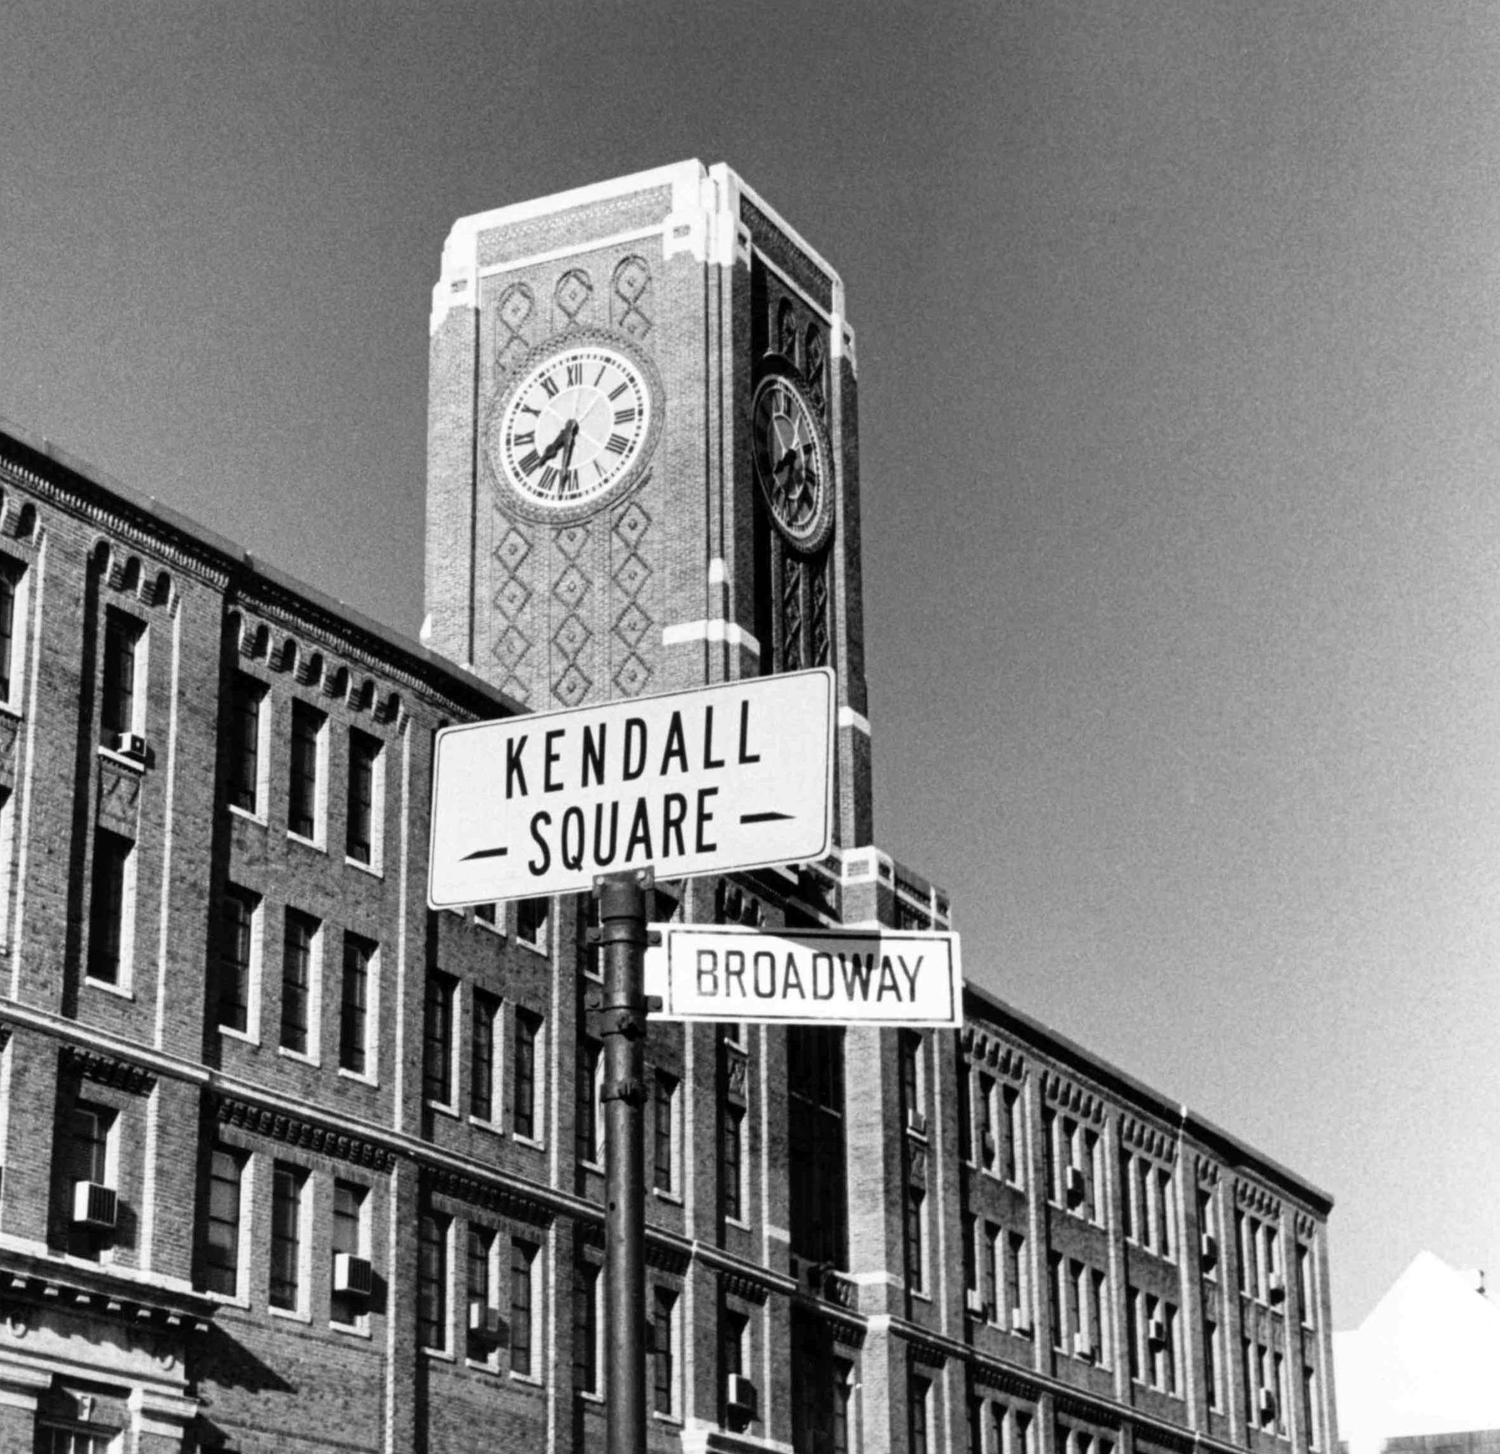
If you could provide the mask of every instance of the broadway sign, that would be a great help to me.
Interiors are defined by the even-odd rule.
[[[871,929],[759,931],[727,926],[661,925],[663,943],[646,953],[646,992],[662,997],[664,1018],[957,1027],[962,1023],[962,976],[959,937],[953,933]]]
[[[434,909],[590,888],[597,875],[651,865],[660,879],[805,861],[824,857],[831,844],[835,682],[831,669],[752,678],[684,692],[446,728],[436,738],[428,901]]]

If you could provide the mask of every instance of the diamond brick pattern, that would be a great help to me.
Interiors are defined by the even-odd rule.
[[[510,571],[515,571],[531,552],[531,543],[524,534],[512,525],[493,552],[494,556]]]
[[[634,696],[639,694],[649,681],[651,674],[650,669],[636,653],[632,652],[625,659],[615,673],[613,680],[618,691],[624,696]]]
[[[592,633],[577,614],[570,613],[559,626],[552,638],[554,643],[571,662],[592,638]]]
[[[532,591],[518,577],[512,576],[496,591],[492,602],[505,613],[508,618],[514,618],[522,611],[532,595]]]
[[[566,706],[577,706],[587,694],[592,684],[591,679],[574,664],[570,664],[554,684],[553,691],[556,698]]]
[[[644,340],[653,325],[651,315],[651,276],[648,264],[641,257],[630,257],[620,263],[613,276],[611,310],[615,324],[636,340]]]
[[[638,502],[632,501],[620,514],[614,524],[615,534],[633,551],[644,536],[651,523],[651,516]]]
[[[589,299],[594,289],[586,274],[579,270],[571,270],[560,279],[556,289],[555,298],[558,306],[569,319],[574,319]]]
[[[496,640],[493,650],[494,654],[510,671],[514,672],[522,659],[530,649],[531,644],[528,637],[512,624]]]
[[[525,704],[529,702],[530,694],[530,687],[514,675],[509,675],[501,685],[501,689],[504,693],[520,703]]]
[[[631,601],[617,619],[614,628],[616,635],[630,648],[638,645],[652,624],[652,619],[638,602]]]
[[[568,560],[576,560],[589,539],[590,533],[587,524],[579,523],[559,529],[555,534],[555,540],[559,549]]]
[[[499,320],[512,332],[519,330],[528,319],[534,307],[534,299],[529,289],[522,283],[508,289],[502,297],[498,311]]]
[[[552,593],[555,598],[570,610],[576,609],[591,589],[588,579],[576,565],[570,563],[554,584]]]
[[[616,583],[627,596],[633,597],[637,595],[648,579],[651,573],[650,567],[639,554],[630,553],[615,572],[613,577]]]

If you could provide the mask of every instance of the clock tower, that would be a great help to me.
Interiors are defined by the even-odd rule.
[[[871,842],[870,749],[863,656],[855,355],[841,281],[830,265],[728,167],[691,161],[460,219],[447,238],[431,316],[426,551],[426,640],[535,711],[664,692],[737,677],[830,664],[839,679],[838,844],[846,850]]]

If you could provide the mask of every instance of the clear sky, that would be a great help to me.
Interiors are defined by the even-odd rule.
[[[412,635],[420,624],[427,314],[444,236],[457,216],[689,157],[729,162],[842,271],[858,339],[870,676],[880,844],[953,891],[970,976],[1331,1190],[1335,1322],[1356,1323],[1419,1248],[1500,1271],[1500,560],[1500,11],[1489,1],[996,0],[983,4],[400,3],[5,0],[0,18],[0,414]]]

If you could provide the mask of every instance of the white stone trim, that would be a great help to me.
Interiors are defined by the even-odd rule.
[[[835,312],[842,313],[843,284],[839,274],[790,224],[751,187],[723,162],[709,168],[708,175],[727,187],[732,187],[745,196],[782,231],[789,241],[793,242],[830,280]]]
[[[530,267],[598,251],[605,251],[626,243],[642,241],[660,235],[661,227],[654,226],[645,228],[638,228],[522,257],[488,265],[477,269],[477,276],[482,279]]]
[[[728,577],[726,561],[721,557],[716,556],[709,561],[708,572],[708,581],[710,585],[721,584],[725,582]]]
[[[852,727],[868,737],[871,735],[871,725],[868,718],[845,705],[841,705],[838,710],[838,728]]]
[[[664,646],[695,643],[699,641],[720,642],[740,647],[759,657],[762,649],[757,638],[737,624],[719,619],[705,619],[696,621],[676,623],[663,628],[662,639]]]

